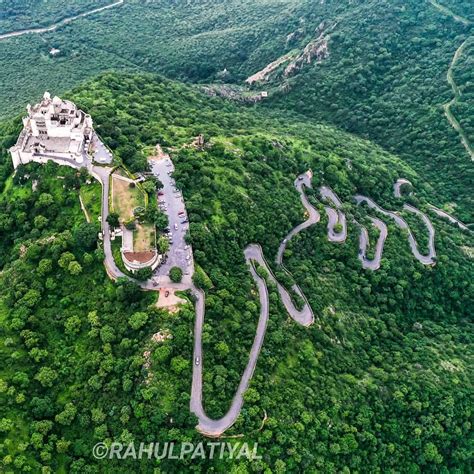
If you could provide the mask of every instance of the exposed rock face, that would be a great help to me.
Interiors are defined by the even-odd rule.
[[[290,60],[292,55],[288,54],[283,56],[282,56],[276,60],[267,65],[265,68],[246,79],[246,83],[251,84],[257,82],[268,81],[270,74],[278,68],[282,64]]]
[[[328,42],[329,40],[329,32],[335,28],[336,24],[328,25],[326,21],[322,21],[316,28],[314,34],[315,39],[306,44],[303,50],[299,52],[294,50],[278,58],[269,64],[264,68],[246,79],[246,83],[251,85],[256,83],[267,82],[277,79],[283,79],[296,73],[308,64],[315,63],[319,63],[328,58],[329,54]],[[300,37],[304,35],[304,29],[300,28],[286,37],[286,45],[296,42]],[[282,71],[279,67],[287,65]]]
[[[288,64],[283,73],[284,77],[287,77],[292,75],[303,68],[305,64],[310,64],[314,62],[319,63],[328,58],[329,56],[328,42],[329,38],[329,32],[335,28],[336,24],[327,27],[326,22],[322,21],[315,30],[316,39],[310,41],[299,55]]]
[[[302,53],[285,68],[284,72],[284,76],[287,77],[302,69],[305,64],[310,64],[314,62],[320,63],[329,56],[328,45],[328,37],[323,36],[314,41],[309,43],[304,49]]]

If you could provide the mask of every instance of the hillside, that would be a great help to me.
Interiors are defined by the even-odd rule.
[[[0,35],[16,30],[41,27],[49,26],[51,24],[59,22],[65,18],[71,17],[82,13],[108,4],[108,0],[69,0],[66,5],[60,0],[41,0],[33,2],[29,0],[3,0],[1,5],[2,13],[0,20]]]
[[[332,18],[336,25],[327,35],[327,57],[311,65],[305,65],[297,74],[268,83],[266,88],[277,87],[270,106],[277,106],[285,110],[291,109],[317,119],[332,123],[346,130],[371,139],[385,148],[398,154],[418,171],[428,177],[443,198],[457,203],[460,212],[467,221],[472,221],[473,202],[471,190],[474,180],[472,161],[474,150],[472,142],[472,119],[474,108],[471,91],[473,24],[467,18],[474,9],[465,2],[450,2],[457,5],[456,14],[465,16],[460,18],[437,8],[438,2],[400,1],[367,2],[358,10],[354,9],[341,16]],[[455,130],[445,115],[445,106],[453,99],[451,110],[462,130]],[[469,145],[463,146],[461,138],[465,136]],[[455,81],[448,78],[449,71]]]
[[[326,184],[340,196],[348,223],[348,239],[342,244],[327,242],[327,217],[292,240],[284,254],[285,263],[316,313],[317,323],[306,329],[289,320],[274,287],[270,286],[270,319],[261,355],[239,419],[228,433],[259,444],[262,461],[194,460],[192,468],[197,472],[259,472],[344,471],[408,471],[469,470],[471,466],[473,351],[473,236],[431,213],[429,203],[439,204],[438,189],[400,158],[367,141],[312,120],[269,109],[252,108],[203,95],[194,88],[156,76],[107,73],[69,92],[68,97],[91,115],[102,138],[130,169],[141,170],[146,166],[145,155],[158,142],[170,152],[189,215],[195,261],[206,273],[206,322],[204,328],[204,406],[211,417],[223,416],[237,387],[254,337],[259,310],[255,287],[242,252],[249,243],[259,243],[270,262],[287,232],[306,218],[293,182],[298,175],[312,168],[314,190],[306,190],[312,204],[323,210],[316,188]],[[86,177],[52,164],[42,167],[30,164],[13,178],[7,150],[21,129],[18,118],[0,124],[0,303],[0,353],[5,361],[0,372],[0,457],[6,469],[39,471],[45,465],[55,472],[136,472],[137,461],[102,462],[93,459],[90,448],[101,440],[201,440],[189,411],[194,310],[190,302],[176,317],[155,308],[155,294],[140,292],[133,283],[110,283],[102,264],[103,253],[96,249],[96,226],[84,223],[77,192],[88,187]],[[433,223],[438,257],[435,267],[420,264],[411,253],[406,234],[389,219],[379,216],[389,228],[380,271],[363,270],[358,258],[359,230],[352,219],[364,222],[376,212],[355,205],[354,194],[368,195],[384,208],[402,212],[405,200],[428,214]],[[192,469],[188,461],[164,460],[139,464],[144,473],[156,467],[165,473]],[[393,183],[401,177],[412,181],[414,194],[399,200],[393,196]],[[426,231],[415,216],[406,216],[421,247],[426,245]],[[160,345],[152,345],[151,335],[167,329],[173,337]],[[202,150],[188,145],[202,132],[206,145]],[[146,350],[152,351],[150,370],[144,368]]]
[[[437,188],[440,202],[450,202],[465,221],[472,222],[473,151],[472,50],[473,9],[471,2],[459,0],[433,1],[404,0],[338,1],[300,0],[222,1],[218,0],[191,2],[163,0],[153,2],[126,0],[123,5],[101,13],[78,19],[52,32],[0,40],[0,116],[8,117],[46,89],[64,91],[106,69],[159,72],[173,78],[198,83],[210,83],[218,89],[238,88],[236,96],[251,97],[265,88],[271,96],[262,106],[302,113],[313,119],[326,122],[371,140],[398,155]],[[58,20],[57,2],[51,2],[37,15],[39,9],[29,2],[25,7],[29,17],[36,17],[36,25]],[[245,80],[275,61],[279,64],[266,81],[247,87]],[[27,26],[17,10],[10,6],[7,21]],[[78,3],[72,2],[60,16],[77,11]],[[100,2],[80,2],[83,9],[91,8]],[[60,51],[55,57],[48,53],[53,47]],[[445,113],[446,106],[450,104],[450,120]],[[290,61],[278,63],[286,55]],[[452,65],[457,50],[461,53]]]

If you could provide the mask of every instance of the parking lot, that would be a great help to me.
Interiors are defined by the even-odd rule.
[[[157,194],[158,203],[163,212],[168,216],[169,228],[170,250],[165,257],[166,261],[159,266],[155,271],[155,276],[168,276],[171,268],[176,266],[182,268],[184,276],[183,280],[189,280],[193,274],[194,268],[192,252],[191,246],[188,246],[185,241],[185,235],[189,228],[189,223],[187,220],[187,215],[181,191],[176,188],[176,184],[172,176],[174,169],[173,163],[167,154],[160,159],[155,159],[151,161],[152,169],[153,174],[163,183],[163,188]]]
[[[92,138],[93,159],[96,163],[103,164],[110,164],[113,162],[113,158],[112,154],[106,147],[94,131]]]

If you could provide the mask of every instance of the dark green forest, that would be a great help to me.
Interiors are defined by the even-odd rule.
[[[66,3],[60,0],[2,0],[0,5],[2,14],[0,18],[0,34],[23,29],[47,26],[91,9],[103,6],[112,3],[107,0],[70,0]]]
[[[201,440],[189,411],[194,315],[192,301],[175,316],[155,308],[156,295],[142,292],[131,282],[110,283],[103,267],[96,226],[85,223],[78,201],[79,189],[89,186],[84,175],[54,165],[21,167],[13,179],[7,149],[14,141],[21,127],[18,118],[1,124],[0,242],[2,247],[0,351],[4,362],[0,374],[0,454],[5,472],[152,472],[155,466],[159,472],[435,472],[444,471],[468,472],[472,467],[473,294],[472,235],[430,215],[436,227],[437,266],[425,268],[412,257],[405,234],[388,220],[389,234],[380,271],[363,271],[357,258],[358,228],[349,225],[349,239],[343,246],[327,242],[325,218],[291,242],[284,261],[308,298],[318,318],[315,325],[306,330],[288,318],[274,288],[270,287],[270,321],[264,345],[240,418],[227,435],[245,435],[239,441],[259,442],[260,461],[141,461],[94,461],[90,449],[99,441]],[[369,195],[386,209],[401,210],[401,202],[393,198],[392,183],[401,176],[411,179],[415,193],[409,200],[425,212],[434,195],[432,187],[402,160],[371,143],[325,125],[294,119],[277,111],[262,112],[220,99],[207,97],[189,87],[157,76],[103,74],[66,95],[94,117],[96,128],[111,149],[130,166],[143,167],[145,150],[158,142],[169,149],[176,167],[175,178],[184,195],[191,224],[191,238],[196,262],[208,276],[204,334],[204,406],[211,417],[225,414],[246,363],[259,315],[258,298],[242,252],[248,243],[260,243],[270,262],[287,231],[305,218],[299,197],[292,184],[296,175],[312,167],[314,186],[329,184],[342,198],[347,215],[361,221],[373,211],[354,206],[352,196],[357,192]],[[202,132],[207,144],[203,150],[180,147]],[[152,334],[166,330],[173,336],[161,344],[151,343]],[[145,351],[151,351],[151,367],[145,368]],[[316,191],[307,190],[312,201],[319,206]]]
[[[473,227],[474,76],[474,5],[470,0],[125,0],[123,5],[76,20],[49,33],[0,39],[0,366],[0,472],[64,473],[197,472],[263,473],[473,472],[474,340],[474,237],[431,212],[429,204],[437,205]],[[175,315],[156,308],[157,295],[125,280],[112,283],[104,269],[98,221],[100,185],[83,173],[52,164],[21,166],[14,175],[8,150],[17,140],[26,103],[36,103],[45,90],[73,101],[93,117],[95,129],[120,162],[133,172],[147,171],[147,155],[158,142],[174,161],[176,185],[182,190],[190,223],[189,241],[207,300],[203,335],[203,403],[209,417],[225,415],[247,363],[260,311],[258,294],[242,251],[249,243],[261,244],[267,261],[287,289],[297,282],[315,312],[316,324],[304,329],[289,318],[274,286],[270,282],[270,319],[262,350],[241,414],[224,441],[258,443],[262,460],[98,461],[91,454],[96,442],[202,441],[189,407],[193,352],[194,307],[192,294],[180,295],[189,302]],[[45,26],[113,2],[109,0],[0,0],[0,34]],[[435,228],[436,266],[423,266],[412,256],[405,231],[352,198],[357,193],[372,197],[383,208],[398,212],[407,220],[423,253],[429,240],[422,220],[401,208],[406,201],[428,214]],[[291,277],[272,264],[279,245],[290,229],[307,218],[292,181],[308,168],[315,172],[308,199],[321,211],[321,221],[291,240],[283,258]],[[380,270],[364,271],[358,258],[359,232],[354,219],[368,227],[371,243],[378,237],[368,216],[382,218],[389,228]],[[328,184],[341,198],[348,223],[348,239],[342,245],[327,240],[327,218],[316,188]],[[304,58],[292,72],[284,72],[290,61],[281,64],[262,81],[248,86],[244,80],[284,55]],[[393,197],[393,183],[403,176],[414,185],[402,200]],[[95,220],[87,224],[78,197],[87,197],[86,207]],[[202,149],[189,146],[200,133],[206,141]],[[151,339],[159,331],[171,336],[158,344]]]
[[[472,189],[474,180],[471,162],[458,133],[446,119],[443,106],[453,98],[454,93],[447,79],[447,73],[456,51],[465,40],[467,45],[452,71],[461,94],[451,108],[473,146],[472,50],[473,2],[450,0],[445,2],[409,0],[336,1],[296,0],[225,1],[220,0],[191,2],[164,0],[149,2],[127,0],[123,6],[73,22],[51,33],[19,37],[0,41],[0,116],[11,116],[48,89],[61,93],[106,69],[159,72],[176,79],[199,84],[210,83],[218,88],[224,86],[243,87],[245,79],[285,53],[303,51],[306,45],[327,28],[327,56],[321,61],[314,60],[290,76],[253,86],[253,93],[268,88],[270,98],[258,105],[306,115],[312,119],[326,122],[376,142],[384,148],[402,157],[435,188],[441,202],[451,202],[465,221],[472,222]],[[47,2],[37,16],[38,6],[22,6],[33,18],[57,18],[57,2]],[[61,52],[54,57],[49,54],[51,47]],[[70,9],[77,8],[77,2],[70,2]]]

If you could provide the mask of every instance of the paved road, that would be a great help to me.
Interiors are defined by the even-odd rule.
[[[259,249],[254,246],[248,246],[244,253],[252,276],[258,287],[260,302],[260,315],[254,340],[249,356],[249,360],[243,374],[238,387],[228,411],[222,418],[215,420],[209,418],[204,411],[202,401],[202,378],[203,364],[202,341],[202,330],[204,322],[205,302],[204,293],[194,290],[197,297],[196,308],[195,335],[194,353],[193,374],[190,405],[190,409],[198,418],[199,422],[197,428],[205,436],[218,437],[234,424],[240,413],[243,403],[243,396],[248,387],[254,372],[266,331],[269,313],[269,304],[268,291],[265,281],[256,273],[253,262],[259,260]],[[196,360],[200,360],[200,364],[196,364]]]
[[[266,282],[256,273],[255,266],[256,262],[267,270],[269,280],[276,284],[281,299],[289,315],[297,322],[305,326],[311,325],[314,321],[313,311],[299,287],[295,286],[294,290],[305,300],[302,311],[297,310],[287,290],[279,284],[264,257],[262,249],[259,245],[252,244],[245,249],[244,255],[250,271],[259,291],[260,315],[248,362],[228,411],[223,417],[217,420],[210,419],[205,413],[202,402],[202,378],[204,358],[202,348],[202,335],[205,313],[205,294],[194,286],[190,279],[178,284],[172,283],[166,274],[159,275],[141,284],[142,289],[156,291],[164,287],[182,290],[190,290],[196,299],[195,308],[196,313],[194,333],[194,354],[190,409],[198,418],[198,430],[207,436],[218,437],[234,424],[240,413],[243,403],[243,397],[251,381],[265,336],[269,315],[269,297]],[[112,168],[88,165],[89,172],[102,184],[102,227],[106,269],[111,278],[130,278],[123,274],[114,262],[111,247],[109,226],[106,219],[109,214],[109,179]],[[311,188],[311,173],[306,173],[295,180],[295,186],[300,194],[301,200],[309,216],[307,220],[297,226],[289,233],[280,246],[276,258],[276,263],[284,267],[282,262],[284,251],[289,240],[299,232],[320,221],[319,212],[310,204],[304,191],[305,186]],[[387,235],[387,228],[383,222],[375,218],[371,221],[380,229],[375,258],[371,261],[365,257],[368,241],[367,231],[361,233],[360,252],[363,267],[373,269],[379,266],[384,242]],[[434,259],[431,251],[428,257],[419,255],[415,241],[405,221],[397,214],[384,210],[373,201],[363,196],[354,197],[358,203],[365,201],[371,207],[395,220],[399,226],[408,230],[413,253],[423,262]],[[169,175],[164,176],[163,171],[171,167],[167,165],[166,159],[153,166],[154,172],[163,182],[166,189],[171,186],[172,197],[167,190],[163,195],[179,201],[179,197],[172,190],[174,182]],[[415,208],[405,205],[405,210],[419,214],[430,231],[430,250],[434,251],[434,230],[428,218]],[[175,207],[167,199],[168,213],[171,221]],[[333,196],[331,199],[336,206],[341,206],[339,199],[327,190],[323,193]]]
[[[100,139],[94,131],[92,138],[92,142],[91,144],[93,148],[94,152],[94,160],[99,163],[106,165],[106,164],[111,165],[113,161],[113,156],[111,152]]]
[[[386,224],[379,219],[370,217],[372,224],[379,229],[379,236],[377,240],[374,257],[373,259],[368,259],[366,255],[370,243],[368,231],[365,227],[361,226],[361,231],[359,239],[359,260],[361,260],[362,266],[365,269],[369,269],[374,271],[380,268],[381,260],[385,241],[388,234],[388,230]]]
[[[402,197],[401,192],[401,187],[404,185],[412,185],[411,182],[406,179],[400,178],[402,179],[398,179],[394,184],[394,195],[396,198],[400,198]]]
[[[303,230],[319,222],[320,220],[320,214],[310,203],[303,189],[305,187],[312,188],[311,181],[312,175],[309,173],[304,173],[297,178],[294,183],[295,187],[300,194],[302,203],[308,213],[308,219],[291,230],[279,246],[275,262],[280,265],[282,264],[283,256],[285,250],[288,242],[297,234]]]
[[[470,231],[469,227],[465,224],[460,221],[456,218],[445,211],[442,210],[432,205],[429,205],[430,210],[431,210],[439,216],[443,218],[456,225],[463,230],[465,230]]]
[[[447,73],[447,80],[453,91],[454,96],[450,101],[443,106],[447,119],[451,125],[457,132],[460,136],[461,142],[472,160],[474,160],[474,150],[467,135],[459,122],[452,112],[451,108],[458,102],[461,96],[461,93],[454,79],[453,71],[456,64],[463,53],[469,41],[472,40],[472,37],[468,37],[455,52],[451,63]]]
[[[472,24],[472,22],[466,18],[463,17],[455,14],[453,11],[446,7],[440,4],[435,0],[429,0],[432,5],[440,11],[446,15],[451,17],[456,21],[462,23],[467,26]]]
[[[85,12],[62,20],[49,26],[45,27],[28,29],[15,31],[3,34],[0,35],[0,40],[21,36],[29,34],[40,34],[53,31],[60,27],[80,18],[88,16],[123,4],[125,0],[119,0],[117,2]]]
[[[269,314],[269,298],[266,282],[255,271],[255,262],[267,270],[269,280],[276,284],[281,300],[291,318],[306,327],[314,323],[314,314],[306,298],[298,286],[293,288],[303,299],[305,303],[301,311],[296,308],[289,293],[276,279],[264,257],[262,248],[258,245],[252,243],[244,250],[244,255],[252,276],[258,288],[260,304],[260,315],[254,340],[249,356],[248,362],[228,411],[222,418],[215,420],[209,418],[205,413],[202,402],[202,373],[203,369],[202,330],[204,324],[205,306],[205,296],[202,291],[192,288],[196,298],[196,309],[193,376],[190,406],[191,411],[198,417],[199,422],[197,428],[204,435],[214,437],[218,437],[234,424],[240,413],[243,403],[243,397],[249,385],[254,372],[266,332]],[[276,259],[277,264],[282,265],[282,257],[288,241],[299,232],[319,221],[319,213],[309,202],[304,192],[304,186],[311,187],[311,175],[303,174],[295,182],[295,186],[301,196],[301,200],[309,215],[307,220],[293,229],[280,245]],[[201,362],[196,364],[197,359]]]
[[[429,255],[423,255],[419,252],[417,243],[408,225],[404,219],[394,212],[388,211],[382,208],[368,197],[357,195],[354,198],[358,204],[366,202],[370,208],[377,210],[380,213],[394,220],[397,225],[402,229],[405,229],[408,233],[408,239],[413,254],[418,261],[425,265],[434,265],[436,262],[436,252],[434,244],[434,238],[435,232],[430,220],[427,216],[417,209],[406,204],[404,206],[405,210],[416,214],[420,216],[424,222],[429,232]]]
[[[329,201],[337,208],[325,207],[325,211],[328,218],[328,239],[332,242],[341,243],[345,242],[347,235],[347,225],[345,215],[340,209],[342,203],[336,194],[327,186],[322,186],[319,190],[321,197],[327,201]],[[342,230],[339,232],[335,232],[335,227],[338,223],[342,226]]]
[[[466,47],[468,42],[472,40],[473,36],[468,36],[458,48],[455,52],[447,72],[447,80],[453,91],[454,96],[449,102],[443,105],[446,117],[452,127],[456,130],[460,137],[463,145],[472,160],[474,160],[474,150],[467,135],[459,122],[451,111],[452,106],[456,104],[461,96],[461,93],[454,79],[453,70]],[[468,26],[472,25],[472,21],[466,18],[456,14],[448,8],[442,5],[435,0],[429,0],[432,5],[444,14],[450,17],[456,21]]]
[[[103,243],[105,258],[104,264],[107,272],[110,277],[115,280],[121,278],[131,279],[119,269],[114,260],[112,251],[110,235],[110,227],[107,220],[109,213],[110,176],[114,168],[96,166],[92,166],[89,171],[99,181],[102,186],[101,223],[102,227]]]

